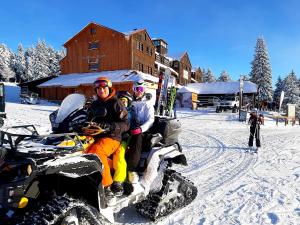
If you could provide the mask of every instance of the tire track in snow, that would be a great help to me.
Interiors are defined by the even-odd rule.
[[[189,133],[201,138],[203,137],[207,140],[212,139],[216,143],[218,147],[213,152],[213,153],[203,159],[202,156],[204,154],[196,154],[197,158],[193,158],[192,161],[197,163],[196,165],[190,166],[189,165],[190,169],[180,171],[186,176],[194,175],[200,173],[206,176],[204,181],[200,182],[205,185],[198,186],[199,193],[203,194],[207,194],[228,183],[229,182],[233,182],[235,178],[241,176],[248,171],[248,167],[249,168],[256,163],[257,159],[257,154],[246,153],[243,151],[226,151],[226,145],[218,139],[210,135],[199,134],[192,130],[186,129]],[[233,165],[227,162],[229,161],[236,163]],[[200,170],[206,166],[210,166],[202,170]],[[213,146],[207,146],[207,148],[211,148]],[[211,176],[207,176],[207,174],[211,174]],[[210,140],[208,144],[212,143]],[[212,164],[211,162],[217,162]],[[195,157],[194,153],[192,156]],[[191,160],[188,161],[191,162]]]
[[[195,155],[191,153],[195,153],[197,155],[196,159],[194,156],[193,158],[188,160],[189,165],[189,169],[188,167],[187,169],[180,171],[186,175],[190,175],[188,174],[191,173],[196,170],[196,171],[203,167],[207,165],[212,161],[214,161],[221,157],[224,154],[226,146],[220,141],[212,136],[211,135],[199,134],[191,130],[187,129],[188,133],[197,137],[198,139],[199,140],[204,141],[208,144],[203,145],[204,151],[199,151],[199,148],[192,146],[189,147],[187,156],[188,155],[193,156]],[[198,142],[197,146],[203,144]],[[207,151],[208,148],[212,148],[208,150]]]

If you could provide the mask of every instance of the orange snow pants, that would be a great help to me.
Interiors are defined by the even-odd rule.
[[[120,142],[111,138],[102,138],[97,140],[85,153],[91,153],[95,154],[100,158],[102,162],[104,167],[102,175],[102,185],[105,187],[110,185],[114,182],[112,181],[120,182],[124,182],[126,178],[126,174],[127,166],[125,159],[125,151],[122,147]],[[114,171],[114,176],[112,180],[108,159],[108,157],[112,155],[113,155],[113,163],[112,163]]]

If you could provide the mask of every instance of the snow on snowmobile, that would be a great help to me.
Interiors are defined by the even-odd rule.
[[[112,201],[105,198],[104,190],[101,184],[102,162],[95,154],[83,154],[82,152],[92,144],[94,135],[105,131],[93,124],[86,126],[87,114],[85,107],[86,100],[84,96],[79,94],[71,94],[65,98],[59,109],[50,115],[53,133],[48,135],[39,135],[33,125],[11,127],[15,132],[1,130],[0,141],[0,224],[103,224],[107,221],[114,223],[114,213],[130,205],[135,205],[138,213],[152,221],[156,221],[191,203],[197,195],[197,190],[193,183],[171,168],[174,163],[186,165],[186,159],[178,142],[178,135],[181,130],[179,120],[157,117],[149,135],[149,148],[144,150],[140,162],[140,166],[143,170],[139,182],[129,187],[124,195]],[[99,116],[106,112],[99,112]],[[87,133],[82,133],[83,129]]]

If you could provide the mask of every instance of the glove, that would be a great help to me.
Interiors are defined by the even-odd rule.
[[[140,127],[136,127],[138,128],[133,129],[130,131],[131,135],[136,135],[142,133],[142,131]]]
[[[98,125],[106,132],[113,132],[115,129],[115,124],[107,122],[103,122]]]

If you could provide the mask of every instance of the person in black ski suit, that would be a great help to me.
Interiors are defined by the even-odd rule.
[[[255,136],[256,142],[256,146],[257,148],[261,147],[260,134],[260,124],[262,124],[262,120],[261,116],[258,116],[255,110],[250,113],[250,117],[248,123],[249,125],[250,123],[250,133],[248,145],[250,147],[254,146],[253,145],[253,140]]]

